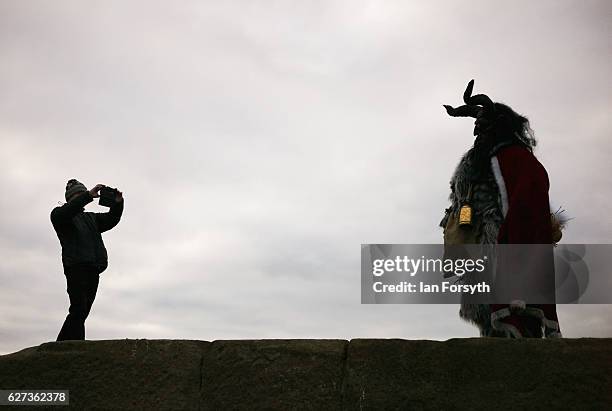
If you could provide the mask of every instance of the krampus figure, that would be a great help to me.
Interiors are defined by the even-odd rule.
[[[527,118],[518,114],[505,104],[494,102],[484,94],[472,95],[473,79],[468,85],[463,97],[465,105],[455,108],[445,105],[447,113],[454,117],[474,117],[475,121],[473,146],[463,155],[450,181],[451,191],[450,197],[451,205],[440,225],[446,228],[451,213],[458,213],[463,204],[470,203],[479,234],[477,241],[481,244],[550,244],[558,241],[560,237],[559,225],[551,217],[548,194],[549,184],[547,172],[532,152],[536,142]],[[460,310],[460,317],[474,324],[479,328],[481,336],[516,338],[525,337],[561,337],[555,304],[545,304],[533,305],[522,302],[496,305],[474,304],[463,301]]]

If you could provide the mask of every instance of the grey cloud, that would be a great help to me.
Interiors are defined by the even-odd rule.
[[[444,338],[475,335],[475,330],[458,319],[456,306],[360,306],[359,301],[359,243],[428,243],[442,240],[437,225],[447,204],[448,180],[459,158],[471,143],[471,120],[448,118],[440,105],[459,103],[465,82],[476,77],[476,88],[528,115],[541,145],[536,153],[550,171],[552,200],[575,217],[565,235],[565,242],[610,242],[612,223],[606,219],[612,184],[609,162],[610,52],[609,2],[523,1],[500,5],[487,2],[377,2],[363,1],[279,2],[95,2],[59,1],[55,3],[7,1],[0,3],[0,156],[1,172],[0,265],[1,353],[54,339],[68,307],[57,242],[48,213],[61,200],[66,179],[77,177],[90,186],[100,182],[120,187],[126,195],[125,217],[116,230],[104,235],[111,259],[88,325],[89,338],[162,338],[369,337]],[[611,307],[562,306],[559,311],[566,336],[610,336]]]

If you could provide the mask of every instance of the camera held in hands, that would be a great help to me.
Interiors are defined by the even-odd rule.
[[[116,188],[112,188],[107,186],[100,189],[99,196],[100,194],[99,201],[99,205],[107,207],[113,206],[116,202],[116,198],[118,191]]]

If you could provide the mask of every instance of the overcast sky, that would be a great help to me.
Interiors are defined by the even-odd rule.
[[[611,151],[611,1],[355,1],[42,1],[0,0],[0,347],[1,354],[55,339],[69,307],[58,241],[49,219],[51,209],[63,201],[65,181],[75,177],[90,187],[100,182],[121,188],[126,199],[124,216],[118,228],[104,235],[110,263],[103,275],[87,328],[87,339],[153,338],[216,339],[255,338],[382,338],[441,339],[476,336],[477,329],[459,320],[457,305],[360,305],[360,243],[439,243],[442,239],[438,224],[447,205],[448,181],[459,158],[472,142],[472,120],[448,118],[441,104],[459,105],[466,82],[475,77],[475,92],[484,92],[529,117],[539,143],[536,154],[550,172],[552,204],[563,206],[573,218],[562,240],[568,243],[611,243]],[[559,306],[561,328],[566,337],[612,336],[612,306]],[[105,211],[93,203],[87,210]]]

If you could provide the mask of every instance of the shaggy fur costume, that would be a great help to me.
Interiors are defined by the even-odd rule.
[[[470,185],[472,186],[472,194],[470,204],[473,210],[475,228],[479,234],[479,242],[484,245],[500,243],[519,244],[551,244],[551,228],[548,198],[548,178],[545,170],[528,148],[517,142],[508,142],[489,147],[476,143],[461,159],[451,179],[450,206],[440,225],[445,228],[449,213],[455,212],[466,202]],[[520,303],[520,308],[513,305],[498,305],[472,304],[463,297],[459,314],[461,318],[476,325],[479,329],[481,336],[518,338],[523,337],[541,337],[539,329],[544,329],[546,337],[560,337],[560,332],[554,305],[527,305]],[[533,211],[533,219],[524,221],[526,208]],[[528,187],[529,192],[524,191],[524,186]],[[473,279],[476,283],[481,279]]]
[[[470,183],[472,187],[472,197],[470,202],[474,214],[475,228],[479,234],[480,244],[496,244],[499,231],[503,221],[503,217],[500,194],[493,171],[490,166],[477,165],[478,158],[477,151],[479,147],[475,144],[461,159],[450,181],[451,193],[449,197],[451,204],[440,224],[441,227],[445,227],[450,213],[456,213],[467,200]],[[462,299],[459,314],[461,318],[476,325],[480,329],[480,336],[505,336],[505,332],[493,329],[491,322],[491,306],[484,304],[472,304]]]
[[[477,234],[478,242],[483,245],[483,250],[494,244],[551,244],[560,239],[560,235],[553,235],[553,225],[557,228],[563,224],[552,225],[548,195],[549,184],[547,172],[531,152],[536,143],[527,118],[518,114],[505,104],[494,102],[485,94],[472,95],[474,80],[470,80],[463,95],[464,105],[456,108],[449,105],[444,105],[448,114],[454,117],[475,117],[474,134],[476,138],[474,145],[461,159],[451,179],[451,204],[440,224],[444,229],[451,213],[457,213],[461,206],[467,202],[470,185],[472,191],[469,203],[473,211],[473,226]],[[501,305],[470,304],[462,295],[460,317],[478,326],[481,336],[540,337],[544,328],[546,337],[560,336],[555,304],[529,305],[522,301]],[[462,281],[476,281],[475,277],[469,280],[462,277]]]

